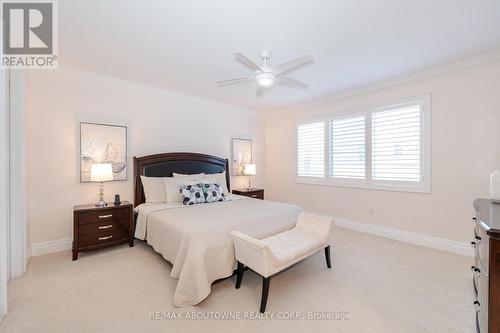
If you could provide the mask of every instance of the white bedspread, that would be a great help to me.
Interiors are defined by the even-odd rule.
[[[230,235],[231,231],[236,230],[258,238],[263,238],[293,228],[296,222],[297,216],[301,210],[298,206],[231,195],[229,200],[224,202],[184,206],[180,204],[142,204],[135,209],[139,212],[136,230],[136,237],[140,239],[147,239],[148,244],[152,247],[173,265],[171,277],[178,279],[173,302],[177,306],[196,305],[210,295],[212,282],[218,279],[227,277],[231,275],[236,265],[233,245]]]

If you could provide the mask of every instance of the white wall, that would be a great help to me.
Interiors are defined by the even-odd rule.
[[[266,115],[266,194],[269,199],[295,203],[309,210],[370,224],[461,242],[470,241],[472,230],[471,217],[473,213],[472,200],[478,197],[487,197],[489,193],[489,173],[495,169],[500,169],[500,65],[488,68],[478,69],[464,73],[416,82],[336,100],[309,107],[271,112]],[[328,112],[343,111],[429,93],[431,94],[431,116],[432,194],[421,194],[313,185],[295,184],[295,122],[297,117],[312,116]]]
[[[129,137],[129,177],[127,181],[109,183],[105,185],[106,200],[112,200],[113,194],[120,193],[123,199],[133,200],[131,157],[170,151],[194,151],[230,158],[230,137],[254,138],[254,156],[259,170],[265,170],[266,198],[299,204],[306,209],[366,223],[461,242],[469,242],[471,233],[472,199],[488,196],[488,175],[494,169],[500,169],[500,96],[497,91],[500,84],[500,65],[412,83],[349,97],[311,107],[270,112],[265,115],[265,130],[263,116],[258,113],[87,72],[66,68],[55,71],[31,71],[27,78],[26,119],[26,136],[28,187],[28,214],[31,225],[32,242],[36,244],[64,239],[69,240],[72,236],[72,205],[95,202],[97,194],[97,185],[78,183],[78,138],[79,120],[127,125]],[[342,111],[431,93],[432,194],[423,194],[295,184],[295,118],[329,112]],[[233,188],[246,186],[247,177],[232,177]],[[254,181],[255,186],[264,186],[264,172],[259,172]]]
[[[80,184],[78,174],[79,134],[79,121],[85,121],[123,125],[128,125],[128,181],[105,183],[105,199],[112,202],[114,193],[119,193],[123,200],[133,201],[133,178],[132,157],[164,152],[186,151],[203,153],[230,158],[231,137],[250,138],[254,140],[253,151],[255,163],[261,167],[264,163],[264,123],[262,115],[255,112],[166,91],[155,88],[69,68],[65,68],[53,71],[31,71],[27,78],[26,131],[29,216],[33,244],[72,238],[72,210],[74,205],[96,202],[98,189],[96,184]],[[232,177],[232,188],[244,187],[247,181],[247,177]],[[264,174],[259,173],[254,180],[255,186],[263,186]]]

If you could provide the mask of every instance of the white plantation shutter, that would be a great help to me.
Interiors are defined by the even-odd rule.
[[[324,177],[325,159],[324,155],[325,149],[325,121],[319,121],[298,126],[298,148],[297,156],[298,158],[298,177]]]
[[[333,113],[323,121],[312,122],[298,126],[298,183],[307,183],[349,187],[431,193],[430,142],[430,119],[431,95],[425,95],[406,99],[396,104],[374,106],[363,110],[355,110],[338,114]]]
[[[395,109],[373,112],[372,115],[372,179],[378,181],[394,181],[417,182],[422,181],[421,166],[421,109],[420,105],[414,105]]]
[[[329,172],[330,176],[335,178],[358,179],[365,179],[365,115],[336,119],[330,120],[329,137]]]

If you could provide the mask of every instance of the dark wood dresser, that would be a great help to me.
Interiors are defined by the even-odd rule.
[[[107,207],[99,208],[92,204],[88,205],[80,205],[74,207],[74,225],[73,250],[73,260],[77,260],[79,252],[93,250],[109,246],[127,243],[132,247],[134,244],[133,208],[131,203],[124,201],[120,205],[116,205],[109,203]]]
[[[500,333],[500,204],[494,203],[488,199],[478,199],[474,201],[474,208],[476,211],[476,216],[473,220],[475,224],[474,235],[474,240],[470,243],[475,249],[475,264],[472,268],[473,274],[473,286],[475,294],[474,306],[476,310],[476,326],[477,332],[486,333]]]
[[[232,193],[235,194],[250,197],[263,200],[264,198],[264,189],[253,188],[251,189],[243,189],[233,190]]]

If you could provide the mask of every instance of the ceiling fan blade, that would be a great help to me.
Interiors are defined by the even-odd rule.
[[[313,57],[310,55],[306,55],[308,56],[301,57],[291,61],[282,64],[274,67],[276,74],[282,74],[298,68],[314,61]]]
[[[240,78],[225,80],[216,82],[216,84],[220,87],[225,86],[242,83],[255,80],[253,79],[255,78],[248,78],[244,77],[246,78]]]
[[[236,59],[238,61],[250,69],[254,71],[258,70],[259,71],[263,71],[260,67],[248,58],[242,54],[240,53],[235,53],[234,56]]]
[[[285,76],[278,76],[277,81],[280,84],[296,88],[299,88],[304,89],[308,87],[309,86],[305,83]]]

